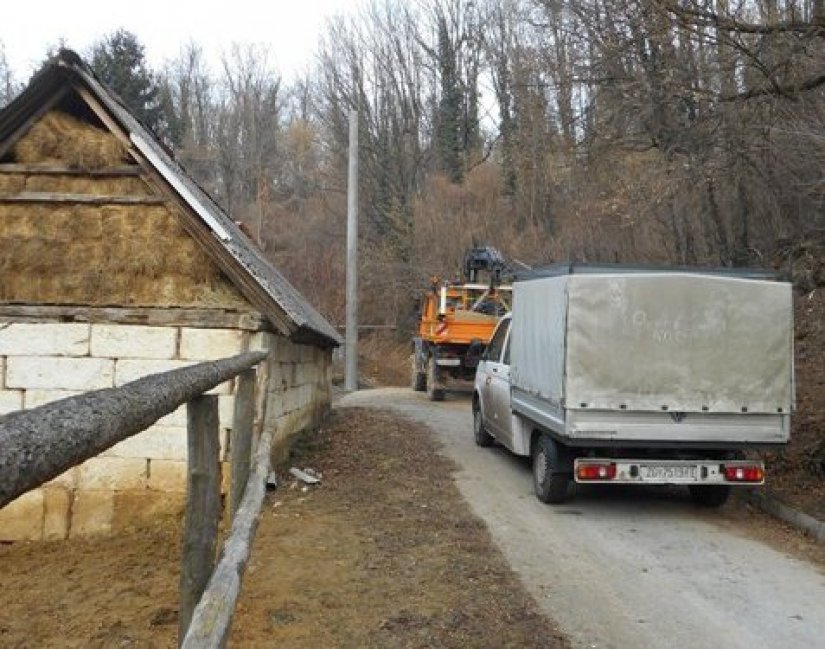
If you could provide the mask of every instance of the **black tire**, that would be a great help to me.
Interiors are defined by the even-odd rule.
[[[731,492],[731,487],[728,485],[690,485],[688,488],[692,499],[694,503],[702,507],[715,508],[720,507],[725,504],[729,497]]]
[[[432,401],[442,401],[444,397],[444,389],[435,387],[438,385],[436,373],[436,366],[435,359],[431,356],[429,356],[427,364],[426,389],[428,398]]]
[[[493,437],[486,429],[484,425],[483,415],[481,411],[480,406],[476,399],[473,404],[473,425],[474,439],[477,446],[484,447],[489,447],[493,445],[495,441]]]
[[[411,365],[411,387],[414,391],[421,392],[426,391],[426,373],[418,371],[416,360],[416,355],[412,354],[410,363]]]
[[[556,504],[562,503],[566,498],[571,475],[563,471],[559,457],[559,451],[557,443],[546,435],[541,435],[534,442],[532,452],[532,464],[534,488],[536,497],[543,503]]]

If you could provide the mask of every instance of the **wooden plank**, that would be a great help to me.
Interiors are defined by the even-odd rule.
[[[271,330],[271,326],[262,314],[254,311],[244,312],[216,309],[193,309],[146,307],[105,307],[42,305],[0,305],[0,322],[75,322],[137,324],[153,326],[190,326],[204,328],[237,329],[254,332]]]
[[[255,411],[255,395],[256,373],[254,369],[250,369],[239,375],[237,390],[235,394],[233,424],[230,446],[231,466],[230,501],[230,516],[234,518],[241,501],[249,476],[252,451],[252,441],[253,423]]]
[[[112,204],[121,205],[151,205],[164,204],[167,200],[164,196],[141,195],[134,195],[130,196],[124,195],[102,195],[44,192],[24,192],[16,194],[0,195],[0,204],[5,203],[62,203],[104,205]]]
[[[141,168],[137,165],[130,165],[93,169],[84,169],[55,164],[34,164],[12,163],[1,163],[0,168],[0,174],[52,175],[88,176],[101,177],[139,176],[143,173]]]
[[[180,579],[179,637],[183,639],[188,630],[193,613],[209,581],[216,555],[218,525],[220,514],[220,468],[219,455],[220,449],[219,432],[218,395],[200,395],[187,404],[188,422],[187,429],[188,451],[187,502],[184,527]]]
[[[39,486],[85,460],[98,455],[116,444],[147,428],[182,404],[262,361],[267,352],[249,352],[221,360],[206,362],[141,378],[118,388],[107,388],[60,400],[33,409],[14,412],[0,418],[0,508],[26,492]]]
[[[265,493],[265,484],[270,468],[270,454],[272,443],[273,429],[269,426],[260,438],[256,452],[253,470],[239,508],[232,524],[230,534],[223,546],[220,560],[193,614],[190,626],[181,646],[185,649],[200,649],[204,647],[225,647],[240,590],[243,576],[250,554]]]
[[[131,145],[128,134],[109,113],[109,112],[87,88],[80,83],[75,83],[71,86],[83,99],[92,110],[104,124],[124,145],[128,149]]]

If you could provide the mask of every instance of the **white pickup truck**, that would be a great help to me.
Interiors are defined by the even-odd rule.
[[[513,311],[500,322],[478,365],[473,394],[474,436],[479,447],[499,442],[515,454],[532,457],[535,493],[542,502],[557,503],[566,499],[571,483],[686,484],[696,503],[717,507],[725,502],[732,486],[764,483],[764,463],[744,459],[744,450],[787,444],[794,398],[792,289],[788,283],[724,272],[660,271],[566,265],[545,271],[544,276],[513,283]]]

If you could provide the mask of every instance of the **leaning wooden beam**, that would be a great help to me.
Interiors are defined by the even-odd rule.
[[[142,174],[142,169],[137,165],[126,165],[115,167],[108,167],[92,169],[85,169],[55,164],[34,164],[12,163],[1,163],[0,168],[0,174],[8,173],[32,175],[60,175],[106,177],[131,176],[138,176]]]
[[[241,587],[242,578],[249,557],[265,492],[266,479],[269,472],[273,430],[267,427],[259,440],[255,456],[255,462],[240,505],[233,520],[230,535],[224,544],[221,558],[193,615],[189,629],[181,645],[182,649],[196,649],[225,647]]]
[[[248,352],[229,358],[203,363],[142,378],[118,388],[111,388],[90,392],[51,403],[34,409],[16,412],[0,417],[0,508],[24,493],[56,477],[73,466],[95,456],[119,442],[147,428],[182,404],[262,361],[267,352]]]
[[[164,196],[142,195],[101,195],[45,192],[25,192],[17,194],[0,195],[0,204],[5,203],[57,203],[90,204],[96,205],[102,204],[138,205],[147,204],[163,204],[167,200]]]

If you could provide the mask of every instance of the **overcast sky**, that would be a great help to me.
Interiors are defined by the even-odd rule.
[[[354,0],[134,0],[81,0],[77,2],[62,0],[3,0],[0,36],[9,63],[20,81],[26,81],[42,61],[48,48],[64,39],[66,45],[82,54],[93,42],[121,27],[134,32],[144,45],[151,66],[157,69],[167,60],[177,57],[182,45],[192,40],[202,46],[213,71],[217,71],[222,52],[228,51],[233,42],[264,44],[270,48],[270,61],[287,78],[303,71],[312,61],[320,33],[329,17],[355,10],[359,3]]]

